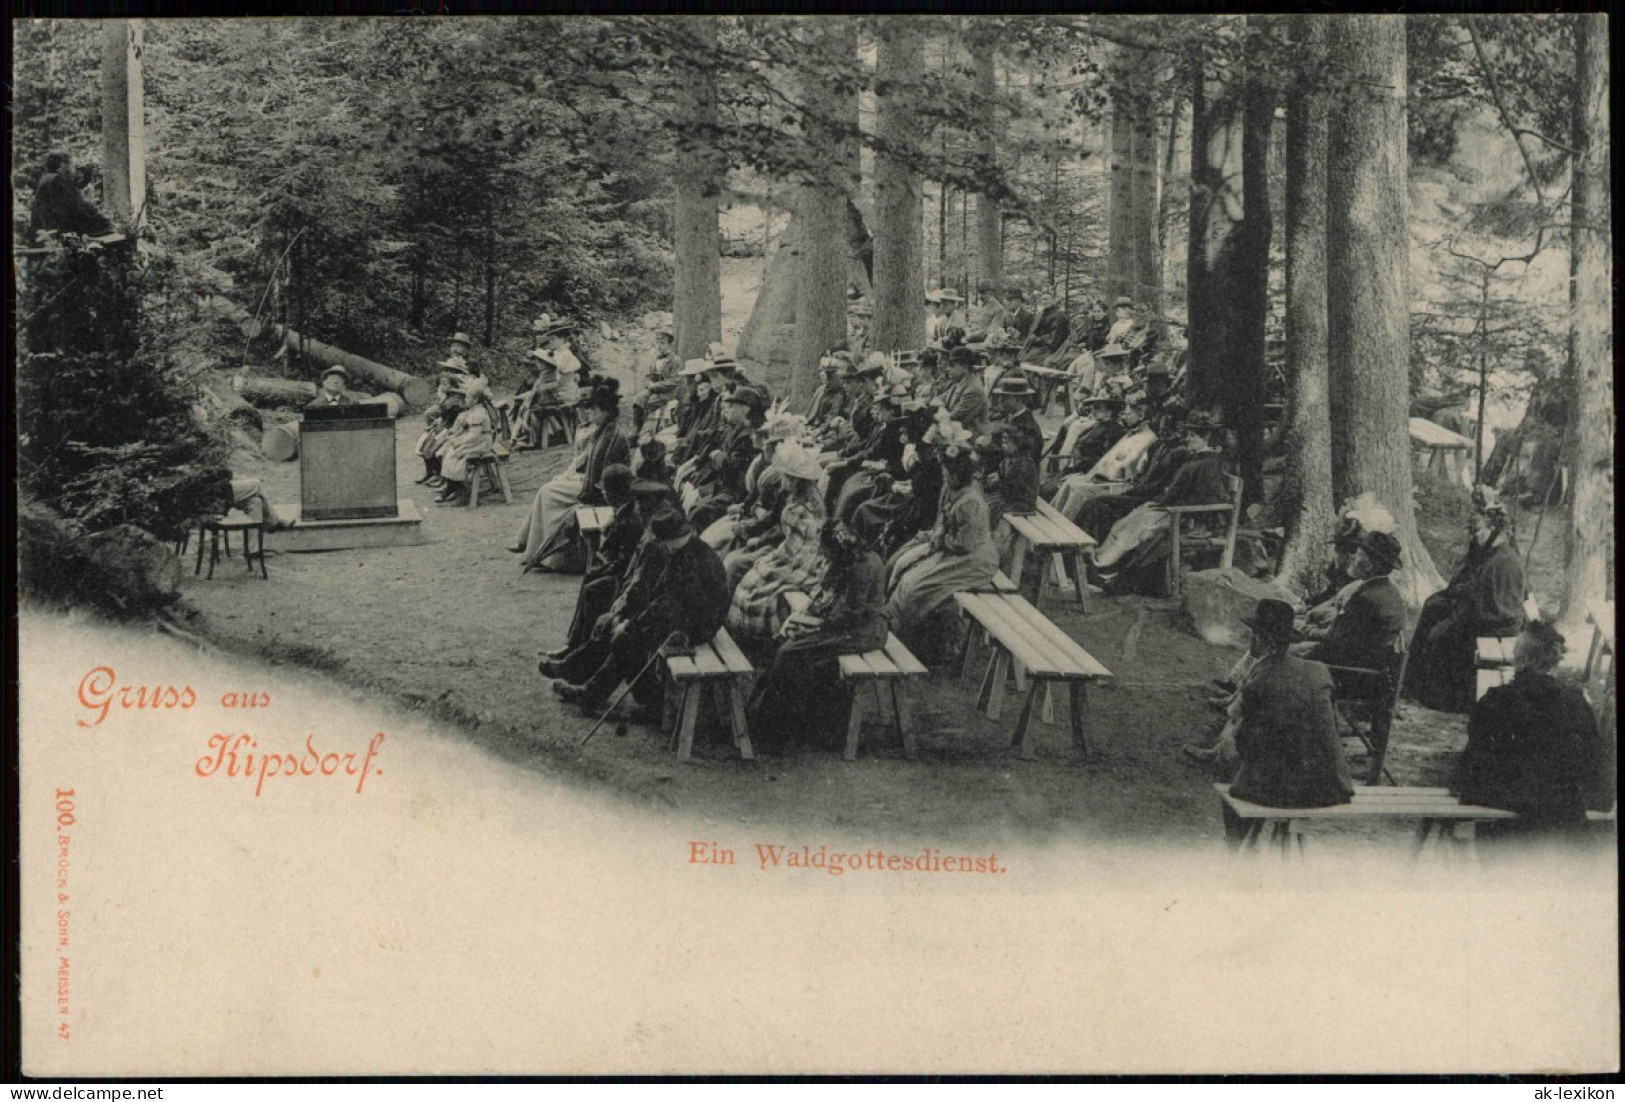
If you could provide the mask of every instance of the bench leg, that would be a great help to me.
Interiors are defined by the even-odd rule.
[[[210,536],[209,566],[206,578],[211,581],[220,556],[220,531],[211,529]]]
[[[683,698],[679,730],[678,761],[691,761],[695,729],[700,701],[699,683],[695,682],[684,685]]]
[[[1067,587],[1066,566],[1066,556],[1061,552],[1052,552],[1050,564],[1053,572],[1054,583],[1057,589],[1064,591]]]
[[[1246,829],[1241,848],[1249,850],[1256,850],[1265,824],[1263,819],[1249,821]]]
[[[969,677],[972,669],[973,646],[975,634],[979,629],[975,621],[965,617],[964,628],[964,637],[961,652],[958,678],[962,681]]]
[[[748,731],[744,691],[739,679],[729,679],[727,694],[735,745],[743,761],[754,761],[754,754]]]
[[[864,706],[862,692],[855,689],[853,693],[847,731],[847,737],[843,756],[845,761],[856,761],[862,729]]]
[[[1045,682],[1040,712],[1040,719],[1047,725],[1053,725],[1055,721],[1054,682]]]
[[[506,466],[499,461],[497,465],[497,472],[498,480],[505,504],[512,504],[513,500],[509,481],[506,471]]]
[[[1418,822],[1411,849],[1411,855],[1413,862],[1419,859],[1425,848],[1429,836],[1436,824],[1435,820],[1424,818]]]
[[[1081,614],[1087,615],[1090,610],[1087,578],[1085,570],[1083,553],[1079,551],[1073,551],[1068,554],[1073,573],[1073,582],[1079,602]]]
[[[1015,537],[1010,573],[1011,581],[1019,594],[1027,553],[1027,542],[1025,537],[1018,533]]]
[[[1089,727],[1087,681],[1078,680],[1069,683],[1069,711],[1073,746],[1080,754],[1088,755],[1088,733]]]
[[[1019,746],[1021,759],[1027,761],[1036,760],[1037,755],[1032,723],[1032,718],[1035,700],[1042,686],[1042,682],[1034,680],[1025,697],[1012,741],[1012,746]]]
[[[1001,646],[995,645],[990,658],[977,707],[985,711],[989,719],[996,719],[1000,717],[1006,677],[1009,673],[1010,654]]]
[[[1181,540],[1178,514],[1169,516],[1169,552],[1167,566],[1167,586],[1169,596],[1177,598],[1182,594],[1182,563]]]
[[[469,499],[466,507],[473,509],[478,508],[481,485],[484,475],[483,469],[472,466],[468,473]]]
[[[197,551],[194,576],[201,574],[207,539],[207,529],[200,524],[197,534]]]
[[[889,683],[892,706],[906,758],[913,761],[916,756],[916,742],[909,712],[909,704],[904,688],[899,679],[893,679]]]
[[[262,580],[268,580],[268,573],[266,565],[264,544],[265,534],[265,530],[263,526],[256,530],[257,554]]]

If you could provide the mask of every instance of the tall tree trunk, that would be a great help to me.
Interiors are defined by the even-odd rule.
[[[1250,502],[1262,498],[1263,408],[1265,393],[1264,329],[1267,306],[1270,218],[1267,183],[1269,137],[1274,101],[1273,89],[1263,78],[1250,75],[1224,79],[1209,64],[1198,79],[1194,102],[1189,259],[1189,380],[1194,403],[1220,409],[1225,424],[1236,434],[1238,463]]]
[[[1158,183],[1156,242],[1157,287],[1161,290],[1166,287],[1166,273],[1169,253],[1172,198],[1178,143],[1179,125],[1185,98],[1181,89],[1176,87],[1171,90],[1167,129],[1161,173]],[[1159,303],[1159,312],[1164,308]]]
[[[996,171],[998,163],[996,135],[997,119],[995,42],[989,34],[978,34],[970,43],[975,94],[980,112],[978,140],[978,159],[989,175]],[[1001,216],[997,203],[985,190],[976,196],[976,237],[978,284],[1003,288]]]
[[[1326,315],[1326,164],[1328,109],[1326,91],[1318,86],[1324,67],[1326,20],[1312,16],[1296,16],[1294,42],[1301,74],[1289,99],[1286,138],[1286,242],[1287,276],[1286,335],[1291,390],[1286,439],[1286,464],[1276,514],[1286,525],[1287,537],[1276,581],[1300,595],[1319,587],[1335,520],[1332,499]]]
[[[1132,98],[1132,212],[1131,231],[1134,288],[1129,292],[1136,301],[1149,304],[1160,318],[1163,308],[1161,274],[1157,251],[1158,182],[1156,97],[1151,90],[1161,84],[1162,56],[1155,51],[1140,51],[1136,66],[1140,78],[1137,82],[1137,93]]]
[[[110,20],[103,26],[101,76],[102,191],[105,210],[115,226],[129,225],[133,219],[131,184],[129,73],[130,34],[129,23],[124,20]]]
[[[1349,77],[1348,89],[1328,138],[1327,177],[1328,362],[1329,366],[1333,489],[1339,503],[1369,491],[1394,514],[1405,553],[1407,599],[1416,603],[1443,583],[1418,535],[1413,505],[1409,413],[1409,305],[1405,24],[1403,16],[1360,14],[1329,20],[1328,67]]]
[[[1613,421],[1611,255],[1609,48],[1607,16],[1600,13],[1577,14],[1577,82],[1572,141],[1575,161],[1571,207],[1572,282],[1570,287],[1572,342],[1578,388],[1573,400],[1574,488],[1571,518],[1566,540],[1565,601],[1561,625],[1571,639],[1582,638],[1586,603],[1608,597],[1613,547]]]
[[[857,96],[836,90],[813,69],[805,75],[802,96],[806,109],[803,123],[809,148],[827,154],[800,188],[797,205],[799,224],[799,267],[791,390],[793,404],[804,404],[817,386],[820,358],[831,349],[845,346],[847,339],[846,290],[849,274],[847,201],[856,190],[857,147],[852,135],[856,134]],[[817,48],[833,58],[852,59],[857,52],[854,26],[845,20],[825,20],[808,27]]]
[[[676,92],[677,142],[675,221],[675,272],[673,322],[677,356],[686,360],[703,356],[711,342],[720,340],[720,237],[717,206],[725,169],[713,144],[718,124],[716,86],[710,70],[685,74]],[[717,19],[688,20],[695,48],[702,57],[714,55],[717,45]]]
[[[879,150],[875,157],[874,317],[872,345],[877,350],[917,349],[924,344],[923,202],[919,178],[910,163],[918,122],[907,92],[917,86],[923,71],[923,46],[918,30],[905,18],[884,20],[877,53],[877,75],[884,84],[877,88],[876,136],[887,146],[899,149],[899,157]]]
[[[1126,64],[1120,64],[1117,84],[1113,94],[1110,126],[1107,282],[1107,296],[1133,295],[1135,266],[1133,251],[1134,194],[1133,163],[1133,112],[1130,106],[1131,91],[1131,74]]]

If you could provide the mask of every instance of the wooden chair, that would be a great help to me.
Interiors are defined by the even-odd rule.
[[[247,510],[232,509],[222,516],[205,520],[200,523],[195,575],[201,571],[204,554],[205,535],[208,543],[208,571],[206,578],[211,581],[224,544],[227,557],[230,557],[229,543],[233,533],[242,532],[244,560],[251,575],[257,562],[262,579],[268,580],[264,543],[267,516],[263,500],[249,503]]]
[[[1379,785],[1385,777],[1390,785],[1395,781],[1384,765],[1393,721],[1398,705],[1408,659],[1405,636],[1402,632],[1394,641],[1391,661],[1386,669],[1334,666],[1328,667],[1341,684],[1334,691],[1334,707],[1347,727],[1347,735],[1358,739],[1365,748],[1369,762],[1365,781],[1369,785]]]
[[[1169,551],[1167,563],[1167,585],[1169,597],[1179,597],[1182,593],[1185,554],[1192,550],[1220,550],[1220,568],[1228,568],[1233,564],[1237,534],[1242,510],[1243,481],[1238,475],[1226,474],[1225,479],[1231,494],[1230,502],[1200,505],[1170,506],[1163,510],[1169,514]],[[1228,522],[1222,535],[1198,535],[1184,533],[1182,526],[1187,517],[1228,513]]]

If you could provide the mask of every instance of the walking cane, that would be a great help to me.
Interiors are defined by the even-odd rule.
[[[672,651],[679,651],[688,648],[688,642],[686,634],[680,631],[673,631],[666,639],[651,655],[648,660],[635,676],[627,680],[624,686],[613,698],[603,714],[581,740],[578,746],[585,746],[619,705],[631,691],[636,682],[651,668],[656,660]],[[617,733],[625,733],[623,724]]]

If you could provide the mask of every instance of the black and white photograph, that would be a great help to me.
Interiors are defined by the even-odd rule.
[[[1272,13],[398,15],[91,18],[47,6],[11,22],[18,745],[16,885],[23,1078],[463,1076],[1511,1075],[1619,1072],[1610,25],[1606,12]]]

